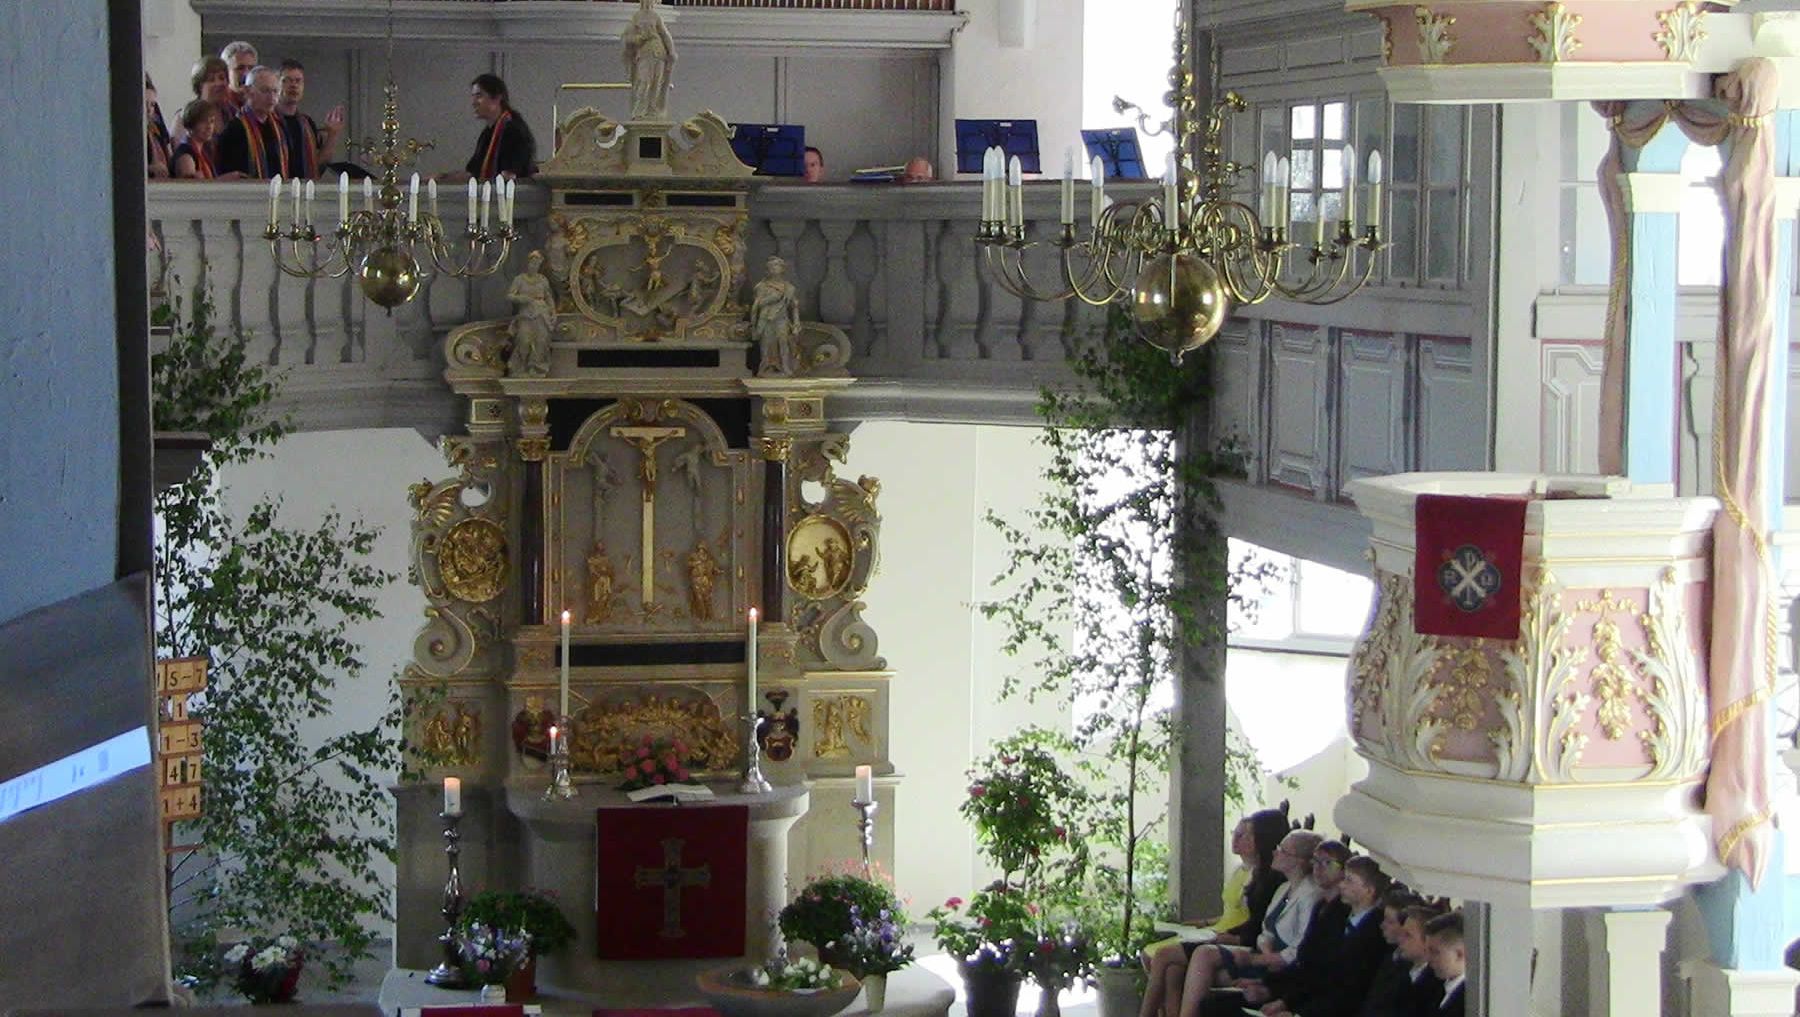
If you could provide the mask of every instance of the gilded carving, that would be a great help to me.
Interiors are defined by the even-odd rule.
[[[1709,37],[1703,26],[1706,13],[1699,0],[1684,0],[1669,10],[1658,13],[1657,18],[1664,28],[1653,36],[1671,61],[1690,61],[1697,55],[1700,45]]]
[[[869,743],[873,712],[869,699],[859,696],[837,696],[813,700],[812,722],[816,733],[814,753],[817,758],[847,758],[853,753],[849,739],[853,737],[865,746]]]
[[[753,446],[760,458],[766,461],[784,461],[789,457],[792,447],[791,437],[783,436],[775,437],[757,437],[752,439]]]
[[[1418,44],[1422,62],[1426,64],[1441,64],[1446,62],[1455,42],[1449,32],[1457,19],[1450,16],[1435,16],[1428,7],[1418,6],[1413,10],[1419,31]]]
[[[1529,42],[1538,55],[1540,62],[1552,63],[1570,59],[1582,43],[1575,37],[1575,31],[1582,21],[1582,17],[1568,12],[1563,3],[1553,0],[1545,4],[1542,11],[1531,15],[1530,22],[1535,31]]]
[[[1700,662],[1687,626],[1686,614],[1679,599],[1682,590],[1673,569],[1666,569],[1650,591],[1648,610],[1641,618],[1647,641],[1646,649],[1629,651],[1648,685],[1640,694],[1652,725],[1638,734],[1652,761],[1649,779],[1687,779],[1701,774],[1709,757],[1710,723],[1705,689],[1700,678]]]
[[[1475,639],[1467,645],[1446,653],[1444,664],[1439,667],[1431,684],[1435,693],[1430,710],[1431,716],[1457,730],[1468,732],[1476,731],[1484,718],[1487,703],[1495,683],[1483,640]]]
[[[710,621],[713,617],[713,603],[715,583],[722,570],[706,542],[702,541],[685,557],[689,582],[689,607],[692,617],[697,621]]]
[[[527,462],[541,462],[546,458],[549,452],[550,441],[548,437],[515,438],[515,446],[521,460]]]
[[[480,763],[481,725],[479,711],[469,703],[458,701],[440,705],[423,724],[420,741],[425,759],[430,765],[447,766],[468,766]]]
[[[655,737],[680,737],[690,748],[693,768],[706,770],[727,769],[738,759],[738,740],[723,719],[716,704],[700,695],[680,699],[651,693],[639,699],[591,705],[580,710],[572,721],[571,755],[573,767],[581,771],[606,773],[619,771],[619,752],[638,744],[644,735]]]
[[[1579,612],[1597,614],[1592,630],[1592,642],[1596,663],[1590,673],[1593,694],[1598,700],[1596,720],[1605,738],[1616,742],[1624,737],[1631,724],[1631,700],[1640,693],[1623,650],[1622,634],[1617,615],[1623,614],[1629,617],[1635,613],[1636,605],[1630,600],[1614,597],[1610,590],[1602,590],[1598,600],[1577,602]]]
[[[789,585],[799,594],[813,600],[823,600],[843,591],[850,577],[852,554],[850,535],[842,523],[828,516],[816,514],[803,518],[790,532],[787,547],[787,568]]]
[[[614,567],[603,543],[596,543],[586,558],[587,572],[587,593],[584,619],[588,625],[605,624],[610,619],[619,594],[615,587],[615,576]]]
[[[468,518],[450,528],[438,544],[437,557],[440,575],[448,592],[457,599],[473,603],[483,603],[497,597],[504,587],[508,559],[506,534],[498,525],[484,518]]]

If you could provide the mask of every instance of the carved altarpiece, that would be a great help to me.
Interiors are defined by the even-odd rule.
[[[453,330],[445,341],[447,382],[468,401],[466,432],[443,442],[454,477],[415,484],[412,578],[426,596],[425,621],[403,682],[409,696],[408,741],[426,778],[462,775],[467,795],[492,801],[495,864],[532,853],[540,809],[534,803],[547,780],[546,749],[558,694],[559,612],[572,612],[571,757],[581,807],[591,811],[620,779],[619,750],[645,736],[679,736],[694,749],[699,776],[735,788],[751,710],[762,716],[763,772],[777,787],[824,779],[849,798],[849,774],[860,763],[889,775],[887,732],[889,676],[860,602],[877,566],[880,530],[877,480],[841,476],[850,440],[828,426],[827,399],[849,385],[846,336],[835,327],[804,322],[784,337],[792,370],[752,372],[758,352],[749,312],[755,282],[745,264],[750,172],[731,157],[725,125],[708,113],[676,126],[614,123],[588,110],[564,120],[561,147],[538,178],[551,188],[551,231],[541,246],[555,313],[546,372],[508,368],[516,322],[480,321]],[[801,868],[854,851],[849,809],[833,807],[825,821],[803,824],[789,853]],[[401,958],[438,928],[407,928],[406,894],[442,865],[409,879],[407,822],[402,819]],[[758,702],[746,703],[746,610],[761,609]],[[526,305],[537,286],[518,286],[521,319],[543,311]],[[488,886],[509,882],[490,866]]]

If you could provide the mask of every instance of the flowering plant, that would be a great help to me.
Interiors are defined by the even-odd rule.
[[[1088,934],[1075,922],[1065,921],[1059,930],[1047,930],[1038,936],[1030,951],[1026,966],[1032,978],[1042,987],[1058,991],[1068,988],[1078,980],[1090,983],[1094,975],[1096,950]]]
[[[972,823],[980,850],[1000,867],[1009,880],[1019,875],[1028,889],[1036,889],[1040,883],[1077,883],[1088,859],[1084,844],[1069,837],[1069,828],[1078,820],[1086,798],[1082,785],[1067,773],[1048,749],[1023,736],[1006,740],[970,770],[967,796],[959,810]],[[1047,870],[1054,864],[1066,870],[1054,876]]]
[[[281,1002],[293,997],[304,956],[295,937],[282,935],[277,937],[251,937],[232,946],[223,955],[227,976],[231,978],[237,991],[253,1003]]]
[[[469,923],[461,927],[456,934],[457,947],[463,960],[465,971],[476,981],[484,985],[503,984],[508,976],[525,965],[530,958],[531,940],[529,935],[521,930],[508,930],[482,923]]]
[[[520,891],[484,891],[473,896],[466,904],[460,917],[460,923],[464,925],[482,924],[495,928],[518,930],[529,937],[531,953],[542,956],[558,953],[576,940],[576,930],[561,911],[552,891],[528,889]]]
[[[655,738],[645,734],[637,746],[621,750],[618,760],[626,777],[619,790],[632,791],[656,785],[687,782],[691,776],[688,766],[690,748],[679,738]]]
[[[851,973],[860,978],[870,975],[885,975],[899,970],[912,962],[914,947],[901,941],[902,933],[890,910],[883,908],[871,917],[866,917],[859,907],[853,904],[849,909],[850,929],[843,937],[825,945]]]
[[[877,868],[873,878],[864,877],[858,867],[828,872],[811,879],[779,914],[778,923],[783,937],[790,942],[808,942],[820,949],[822,958],[834,963],[843,963],[844,959],[831,944],[844,939],[852,929],[854,910],[869,915],[886,913],[895,925],[904,925],[906,918],[888,877]]]
[[[1026,963],[1025,949],[1038,938],[1034,928],[1038,913],[1037,906],[1028,902],[1018,888],[1000,881],[977,893],[968,901],[953,897],[926,915],[935,923],[934,938],[939,947],[968,967],[987,967],[1023,971]]]
[[[808,993],[839,987],[842,983],[842,975],[830,966],[809,958],[801,958],[790,963],[783,957],[777,956],[751,972],[751,981],[756,987],[769,990]]]

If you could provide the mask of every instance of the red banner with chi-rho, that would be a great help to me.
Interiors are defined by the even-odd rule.
[[[1523,498],[1443,495],[1418,495],[1415,505],[1414,627],[1419,634],[1516,640],[1519,634],[1522,598],[1523,538],[1527,501]]]
[[[598,809],[597,905],[598,958],[610,960],[739,957],[746,950],[746,916],[748,808],[743,806],[641,805]]]

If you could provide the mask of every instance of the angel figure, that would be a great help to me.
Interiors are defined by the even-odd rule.
[[[672,38],[657,9],[658,0],[640,0],[639,9],[634,13],[621,38],[624,61],[628,70],[632,97],[630,118],[634,121],[666,119],[667,115],[667,100],[676,56]]]
[[[513,348],[508,360],[508,374],[514,376],[526,375],[543,376],[550,372],[550,339],[558,323],[550,283],[539,270],[545,258],[541,251],[533,251],[527,258],[525,269],[513,280],[507,294],[508,299],[520,307],[508,328],[513,340]]]
[[[588,624],[600,624],[608,621],[616,596],[614,570],[603,543],[597,542],[586,559],[588,576],[587,605],[585,619]]]

